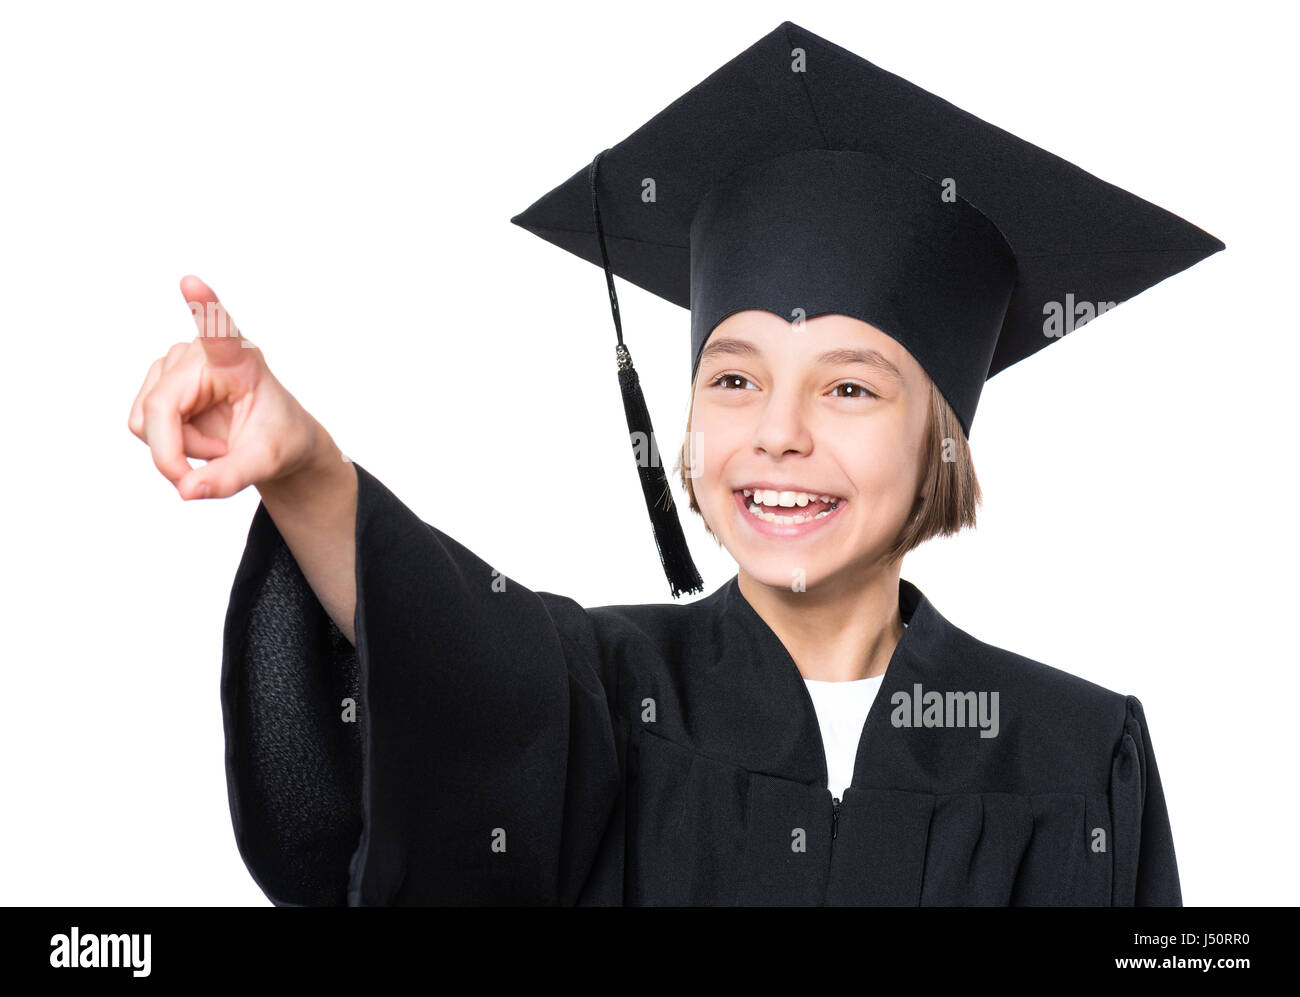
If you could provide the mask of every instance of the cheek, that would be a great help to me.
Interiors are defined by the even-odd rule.
[[[897,506],[911,506],[915,490],[914,483],[918,473],[918,457],[891,442],[856,449],[853,454],[842,455],[843,466],[858,468],[853,477],[855,488],[873,511],[888,515]]]
[[[688,457],[694,457],[694,475],[692,481],[697,494],[697,501],[702,504],[706,498],[705,493],[720,489],[726,479],[727,464],[735,454],[741,452],[750,436],[745,427],[737,424],[739,420],[722,418],[710,418],[708,414],[697,411],[690,432]]]

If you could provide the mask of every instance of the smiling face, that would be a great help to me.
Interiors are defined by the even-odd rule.
[[[746,310],[730,316],[716,327],[703,348],[692,399],[691,444],[697,469],[691,485],[705,521],[745,573],[764,584],[789,590],[799,578],[808,587],[839,579],[855,583],[881,566],[913,509],[923,480],[922,447],[930,409],[930,380],[921,367],[899,343],[866,322],[838,314],[807,319],[801,328],[765,310]],[[750,511],[757,497],[763,513]]]

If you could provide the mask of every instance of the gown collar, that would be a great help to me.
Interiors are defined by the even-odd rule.
[[[716,616],[714,630],[724,638],[714,676],[721,689],[719,737],[712,750],[741,759],[750,771],[826,787],[827,763],[817,713],[801,673],[784,644],[741,593],[736,574],[708,599]],[[944,687],[949,662],[954,659],[956,630],[914,583],[899,578],[899,616],[908,624],[893,652],[866,721],[857,750],[852,787],[888,784],[913,762],[908,749],[909,740],[890,726],[891,700],[897,690],[911,691],[918,682],[927,689]]]

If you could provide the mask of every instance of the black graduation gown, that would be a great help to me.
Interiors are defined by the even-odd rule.
[[[563,595],[530,591],[418,517],[358,463],[356,649],[325,614],[263,505],[255,513],[228,605],[221,686],[229,799],[237,847],[257,883],[276,905],[549,904],[1180,905],[1181,897],[1172,834],[1141,702],[976,639],[949,623],[912,583],[900,581],[901,613],[908,623],[864,727],[851,786],[837,802],[827,788],[826,762],[815,710],[794,660],[731,580],[696,602],[584,608]],[[982,738],[980,727],[904,726],[895,695],[933,692],[998,691],[998,735]]]

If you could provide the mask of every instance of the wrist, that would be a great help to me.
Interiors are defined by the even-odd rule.
[[[319,501],[321,497],[339,493],[341,486],[355,479],[355,471],[325,428],[318,423],[313,426],[313,444],[310,448],[308,457],[295,469],[274,479],[257,484],[258,491],[267,505],[300,506]]]

